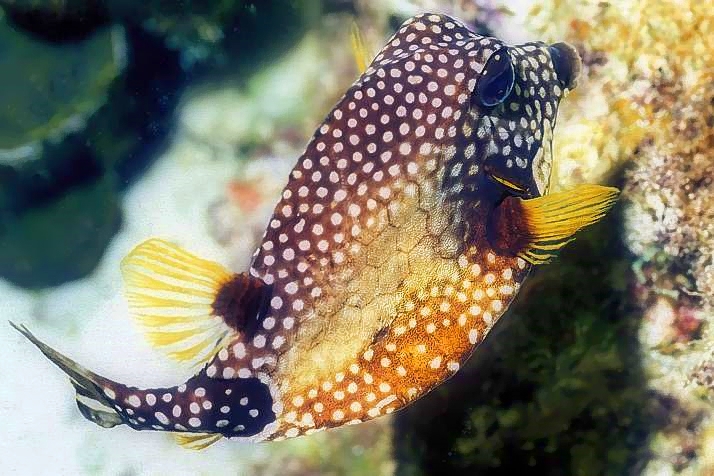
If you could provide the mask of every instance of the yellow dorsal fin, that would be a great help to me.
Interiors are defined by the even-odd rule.
[[[186,449],[197,450],[202,450],[222,439],[222,435],[218,433],[173,433],[173,437],[177,444]]]
[[[231,281],[234,275],[217,263],[201,259],[175,245],[159,239],[150,239],[137,246],[122,261],[121,268],[126,288],[126,295],[130,309],[139,324],[144,328],[151,343],[174,359],[200,366],[213,358],[220,348],[227,344],[234,333],[221,316],[215,315],[213,306],[218,293],[225,284]]]
[[[362,34],[356,21],[353,21],[351,25],[350,32],[351,45],[352,51],[358,70],[360,74],[364,73],[370,63],[372,58],[365,45]]]
[[[493,221],[496,246],[503,250],[514,253],[532,264],[541,264],[546,263],[556,256],[557,251],[574,239],[573,235],[583,228],[601,220],[617,200],[619,190],[612,187],[586,184],[567,191],[558,192],[527,200],[515,197],[506,198],[495,211]]]

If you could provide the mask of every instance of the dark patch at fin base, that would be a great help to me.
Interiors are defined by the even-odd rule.
[[[549,262],[561,248],[574,239],[574,235],[580,230],[601,220],[617,199],[620,191],[615,188],[588,184],[584,184],[567,191],[551,193],[537,198],[527,199],[508,197],[493,211],[490,221],[490,239],[493,246],[501,252],[514,256],[518,256],[532,264],[541,264]]]
[[[259,322],[259,317],[263,312],[270,296],[270,287],[261,280],[246,273],[235,274],[234,276],[219,289],[212,305],[214,315],[222,318],[228,326],[250,339],[253,335]]]
[[[523,219],[523,214],[518,197],[507,197],[493,212],[490,218],[490,222],[488,227],[489,233],[489,239],[493,247],[499,252],[507,256],[517,256],[521,251],[526,249],[533,238],[528,230],[527,225]]]

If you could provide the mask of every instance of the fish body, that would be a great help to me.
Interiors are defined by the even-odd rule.
[[[293,170],[247,273],[234,274],[162,240],[152,239],[138,246],[122,263],[130,306],[156,346],[199,367],[194,377],[174,388],[137,389],[97,376],[43,344],[25,328],[19,329],[71,377],[83,415],[103,426],[126,424],[138,430],[176,431],[183,445],[200,449],[225,436],[257,441],[282,439],[372,419],[408,405],[457,372],[513,300],[532,266],[545,262],[581,228],[600,219],[613,202],[616,190],[591,185],[570,193],[548,194],[552,156],[551,142],[559,101],[575,84],[581,62],[569,45],[534,42],[512,47],[495,38],[478,35],[454,18],[426,13],[407,20],[319,126]]]

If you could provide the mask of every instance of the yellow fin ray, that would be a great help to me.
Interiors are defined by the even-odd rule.
[[[221,316],[215,315],[213,305],[217,295],[224,285],[232,279],[234,275],[217,263],[201,259],[175,245],[159,239],[150,239],[140,244],[125,257],[121,265],[130,310],[136,321],[143,329],[149,342],[172,358],[182,362],[188,362],[197,367],[212,359],[221,347],[227,344],[234,332],[225,322]]]
[[[147,328],[161,327],[182,324],[192,324],[195,320],[195,316],[177,316],[171,315],[167,316],[159,315],[148,315],[142,314],[135,317],[141,324]]]
[[[155,267],[163,269],[166,276],[173,277],[180,280],[182,273],[190,273],[196,282],[202,282],[210,285],[213,281],[216,275],[221,275],[222,269],[217,268],[207,269],[191,264],[187,265],[177,260],[172,259],[171,255],[163,255],[151,253],[147,253],[145,257],[138,257],[138,260]],[[179,273],[173,273],[173,269],[179,270]],[[159,261],[160,258],[164,261]]]
[[[156,307],[154,306],[169,307],[173,306],[176,307],[184,307],[187,309],[202,309],[203,304],[193,302],[189,300],[185,300],[168,298],[164,298],[151,296],[149,299],[150,302],[146,302],[146,299],[140,299],[134,306],[138,309]]]
[[[225,277],[230,275],[221,264],[199,258],[177,246],[160,239],[151,239],[146,241],[133,250],[124,260],[132,259],[135,263],[144,265],[149,269],[156,267],[180,272],[190,275],[194,282],[198,276],[207,278],[208,282],[213,282],[216,278]]]
[[[358,70],[360,74],[364,73],[371,62],[372,56],[368,51],[365,45],[362,34],[356,21],[353,21],[351,25],[350,32],[351,48]]]
[[[182,331],[151,331],[147,332],[147,337],[153,345],[160,347],[172,345],[190,339],[196,335],[194,328]]]
[[[140,272],[136,272],[125,279],[128,284],[133,284],[145,290],[150,290],[151,293],[135,291],[127,293],[133,299],[135,295],[140,299],[148,297],[157,292],[174,293],[180,295],[189,295],[209,299],[213,296],[210,291],[205,291],[197,287],[183,286],[174,283],[163,281]],[[165,274],[164,280],[172,277]],[[154,273],[160,270],[156,267]]]
[[[174,433],[173,437],[177,444],[186,449],[197,450],[202,450],[222,439],[222,435],[218,433]]]
[[[527,248],[521,253],[521,257],[534,264],[541,264],[547,262],[555,256],[555,252],[573,240],[573,235],[583,228],[600,221],[614,204],[619,194],[619,189],[597,185],[585,184],[571,190],[553,193],[534,199],[522,201],[523,214],[530,239]]]
[[[176,360],[181,362],[186,361],[191,361],[197,359],[203,361],[204,354],[212,355],[210,352],[211,347],[210,346],[211,342],[205,339],[190,347],[179,350],[168,352],[168,355]]]
[[[574,240],[573,235],[580,230],[601,220],[617,200],[620,191],[616,188],[587,184],[565,191],[548,194],[541,197],[526,200],[514,197],[507,198],[495,212],[495,230],[494,235],[497,243],[503,250],[510,250],[532,264],[541,264],[549,262],[562,247]]]
[[[211,278],[204,277],[192,270],[188,269],[182,269],[177,273],[172,270],[179,268],[173,268],[155,263],[144,262],[143,264],[153,266],[153,270],[156,272],[160,272],[166,279],[172,279],[176,282],[180,282],[183,275],[187,273],[191,274],[193,277],[193,283],[199,290],[201,287],[201,283],[208,287],[213,283],[213,279]],[[150,280],[152,276],[137,274],[137,279],[145,279]],[[167,287],[170,283],[166,283]]]

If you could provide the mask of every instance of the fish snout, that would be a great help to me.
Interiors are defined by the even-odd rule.
[[[582,66],[582,62],[579,54],[574,46],[568,43],[562,42],[552,44],[548,47],[558,79],[562,83],[564,87],[570,90],[574,89],[577,85],[577,80],[581,72]]]

